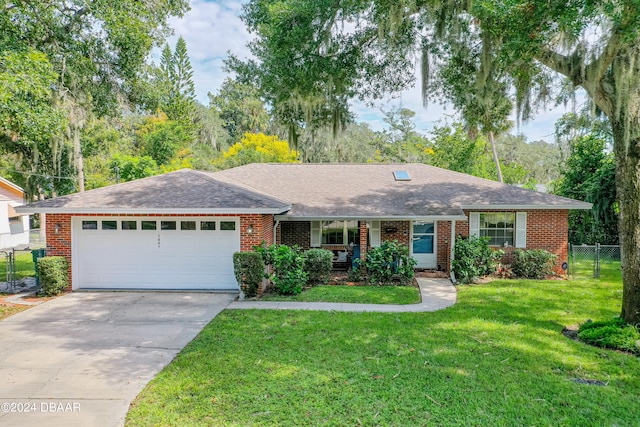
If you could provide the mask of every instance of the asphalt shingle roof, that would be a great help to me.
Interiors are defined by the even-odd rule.
[[[271,196],[215,179],[212,175],[197,171],[184,169],[178,171],[114,185],[84,192],[33,203],[20,210],[31,212],[40,212],[61,211],[82,213],[87,211],[100,212],[108,212],[119,211],[125,213],[131,212],[150,213],[155,212],[178,213],[186,211],[198,211],[216,213],[220,211],[238,213],[257,210],[267,213],[280,213],[290,208],[288,203]]]
[[[218,179],[241,185],[248,189],[266,193],[291,203],[292,207],[286,216],[295,217],[409,217],[432,216],[463,216],[462,209],[590,209],[590,204],[487,180],[423,164],[251,164],[212,174]],[[393,171],[402,170],[409,172],[410,181],[395,181]]]
[[[89,212],[150,213],[245,213],[249,212],[283,214],[292,218],[400,218],[423,217],[458,218],[464,216],[462,209],[590,209],[590,204],[508,185],[422,164],[251,164],[214,173],[188,170],[183,170],[39,202],[16,209],[23,212],[58,212],[81,213]],[[395,181],[393,171],[407,170],[411,181]]]

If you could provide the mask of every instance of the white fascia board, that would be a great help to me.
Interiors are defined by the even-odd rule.
[[[227,208],[223,209],[184,209],[180,208],[174,209],[140,209],[88,208],[38,208],[26,206],[15,207],[17,212],[26,213],[74,214],[115,214],[119,215],[136,214],[136,215],[153,214],[178,215],[183,214],[204,214],[208,215],[225,214],[230,214],[234,215],[241,214],[281,214],[290,209],[290,207],[280,208],[241,208],[231,209]]]
[[[359,220],[363,221],[376,220],[398,221],[407,220],[438,221],[466,220],[468,216],[462,215],[445,215],[439,216],[435,215],[425,216],[351,216],[333,216],[311,217],[305,217],[291,216],[284,214],[286,215],[277,215],[273,218],[280,221],[303,221],[351,220]]]
[[[479,211],[488,210],[509,210],[513,211],[522,210],[588,210],[592,209],[592,203],[581,202],[576,204],[566,205],[559,204],[557,205],[465,205],[461,206],[461,209],[468,210],[475,210]]]

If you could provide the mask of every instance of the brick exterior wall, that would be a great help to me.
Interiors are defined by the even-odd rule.
[[[561,267],[563,262],[568,261],[568,210],[523,210],[519,212],[527,212],[527,224],[526,249],[543,249],[558,255],[557,261],[554,267],[554,271],[558,274],[565,274]],[[469,225],[468,221],[456,221],[456,235],[460,234],[464,236],[469,236]],[[508,264],[513,261],[513,252],[516,248],[511,246],[506,248],[499,248],[505,251],[505,255],[501,261]],[[506,212],[503,210],[493,210],[491,211],[476,211],[479,212]],[[471,211],[465,211],[467,217]]]
[[[249,251],[264,241],[272,244],[274,222],[273,215],[253,214],[241,214],[237,215],[227,214],[130,214],[123,215],[117,214],[61,214],[47,213],[46,229],[47,243],[46,252],[48,256],[65,256],[68,262],[69,286],[67,290],[71,290],[73,281],[72,272],[71,217],[109,217],[113,216],[122,217],[220,217],[240,217],[240,245],[241,251]],[[248,233],[248,226],[253,224],[253,233]],[[59,228],[56,234],[56,227]]]
[[[527,249],[543,249],[558,255],[558,260],[553,270],[559,274],[563,273],[561,266],[568,258],[568,210],[521,210],[527,213]],[[309,249],[310,239],[310,222],[282,222],[278,228],[278,242],[289,245],[297,244],[305,249]],[[437,242],[437,267],[448,272],[450,263],[451,221],[438,221],[436,234]],[[381,240],[397,240],[403,244],[410,245],[410,221],[381,221]],[[455,235],[469,236],[469,222],[457,220],[455,226]],[[512,263],[514,246],[499,249],[506,251],[502,261],[507,264]],[[364,242],[361,228],[361,248],[365,248],[366,236]],[[396,231],[385,231],[394,227]],[[464,211],[467,216],[472,211]],[[344,248],[340,244],[337,248]],[[497,209],[490,212],[499,212]]]
[[[451,238],[451,221],[437,221],[436,238],[436,245],[437,250],[436,255],[437,270],[446,271],[449,269],[450,261],[450,247],[449,243]]]
[[[410,221],[381,221],[381,241],[395,240],[406,245],[410,244]],[[386,229],[396,229],[396,231],[386,231]]]
[[[284,244],[289,246],[298,245],[304,250],[310,249],[311,235],[311,225],[310,221],[283,221],[278,225],[279,233],[278,243]]]

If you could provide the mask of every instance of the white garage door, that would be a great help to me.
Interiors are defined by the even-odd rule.
[[[73,219],[73,289],[183,289],[237,290],[238,286],[234,276],[232,254],[240,249],[239,218],[217,217],[212,218],[198,217],[107,217],[103,218],[77,217]]]

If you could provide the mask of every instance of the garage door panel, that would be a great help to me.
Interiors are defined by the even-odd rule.
[[[99,218],[97,230],[82,230],[80,218],[75,220],[74,227],[74,288],[145,289],[239,289],[233,271],[233,252],[238,251],[240,244],[239,227],[232,231],[210,230],[181,230],[178,218],[177,230],[142,230],[140,224],[142,218],[138,220],[136,230],[123,230],[118,226],[118,230],[102,230]],[[131,221],[133,218],[117,218],[119,225],[121,220]],[[159,226],[163,218],[154,219]],[[205,221],[221,221],[213,218]],[[174,217],[167,221],[177,221]]]

